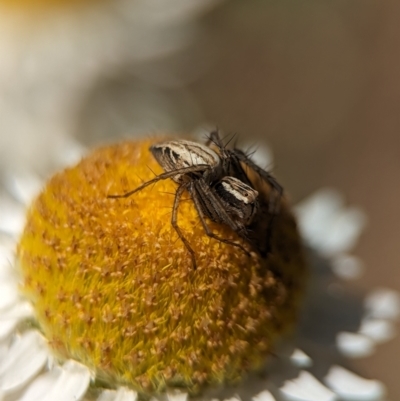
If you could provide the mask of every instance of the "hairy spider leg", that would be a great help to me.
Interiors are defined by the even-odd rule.
[[[210,146],[211,143],[213,143],[220,149],[218,150],[223,150],[225,147],[219,135],[219,131],[218,128],[211,132],[207,138],[206,146]]]
[[[209,165],[202,164],[202,165],[191,166],[163,173],[152,179],[144,183],[138,187],[131,191],[127,192],[123,194],[111,195],[107,195],[107,198],[124,198],[128,197],[152,184],[157,182],[163,180],[170,178],[178,174],[181,174],[197,172],[202,172],[211,169]]]
[[[195,256],[195,253],[187,239],[184,236],[178,224],[178,220],[177,216],[180,199],[185,189],[188,189],[188,183],[184,183],[179,185],[175,195],[173,207],[172,211],[171,224],[177,233],[179,237],[183,243],[190,254],[192,262],[193,267],[195,271],[197,268]]]
[[[248,256],[251,254],[240,244],[223,238],[212,232],[206,222],[205,217],[207,214],[211,214],[210,209],[206,207],[205,203],[207,198],[210,200],[212,205],[217,205],[218,209],[212,207],[213,211],[215,211],[218,217],[218,220],[213,213],[210,217],[214,220],[214,221],[227,224],[230,228],[241,235],[242,237],[247,238],[247,236],[243,233],[246,232],[244,227],[236,223],[226,212],[223,206],[215,195],[210,191],[205,194],[198,181],[190,183],[189,191],[199,216],[203,227],[206,233],[206,235],[219,241],[239,248]],[[207,196],[204,199],[202,196],[203,194]],[[206,209],[208,213],[203,212]]]
[[[215,144],[219,149],[225,149],[230,142],[235,138],[237,134],[233,134],[229,140],[224,144],[219,134],[219,129],[217,128],[209,134],[207,144],[206,142],[206,146],[209,146],[211,142]],[[226,137],[225,135],[225,137],[224,140]]]

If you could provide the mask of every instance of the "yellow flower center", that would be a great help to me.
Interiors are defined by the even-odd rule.
[[[304,283],[305,267],[301,245],[293,218],[284,201],[276,222],[272,242],[272,252],[266,260],[253,253],[250,258],[242,250],[207,237],[188,193],[179,205],[178,224],[196,254],[197,270],[193,269],[190,255],[170,223],[173,201],[177,185],[170,179],[160,181],[125,199],[109,199],[107,194],[124,194],[163,171],[148,150],[152,140],[137,142],[127,142],[95,150],[76,166],[55,175],[47,184],[28,212],[26,227],[18,247],[18,255],[23,276],[22,290],[34,305],[38,322],[58,358],[73,358],[85,364],[111,385],[127,385],[143,393],[160,392],[169,387],[183,387],[190,392],[197,392],[205,385],[238,380],[246,371],[260,367],[276,340],[294,322],[298,307],[298,299]],[[221,237],[244,243],[229,227],[208,221],[210,228]]]

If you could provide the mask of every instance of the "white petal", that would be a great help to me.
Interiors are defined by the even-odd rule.
[[[60,367],[55,368],[37,377],[29,386],[18,401],[42,401],[46,398],[47,394],[51,391],[58,379],[60,378],[62,371]]]
[[[7,341],[0,341],[0,361],[3,360],[8,351],[9,347],[9,345]],[[1,401],[1,397],[0,399]]]
[[[9,248],[9,247],[2,243],[0,243],[0,283],[7,282],[8,282],[13,279],[15,274],[13,266],[14,256],[14,254],[13,250]]]
[[[340,278],[346,280],[351,280],[359,278],[362,274],[363,270],[363,264],[360,258],[355,256],[346,254],[335,256],[331,262],[331,266],[334,273]]]
[[[252,400],[257,401],[276,401],[275,399],[269,391],[265,390],[263,391],[252,398]]]
[[[178,391],[169,391],[167,394],[168,400],[171,401],[186,401],[188,397],[188,394],[184,392]]]
[[[69,360],[63,365],[61,374],[57,381],[52,388],[52,389],[42,401],[79,401],[85,394],[90,382],[90,372],[88,368],[81,364],[71,360]]]
[[[137,399],[137,392],[122,387],[117,390],[118,391],[112,390],[104,390],[97,399],[97,401],[136,401]]]
[[[360,326],[359,333],[369,337],[374,341],[378,343],[384,342],[388,341],[396,336],[396,330],[392,322],[382,319],[375,319],[367,318],[362,321]]]
[[[343,201],[340,195],[337,191],[329,189],[322,189],[303,201],[294,208],[298,218],[299,228],[303,237],[311,246],[316,245],[320,242],[320,238],[325,235],[326,231],[330,224],[333,215],[341,208]]]
[[[346,210],[342,210],[332,219],[330,227],[329,227],[324,241],[322,244],[321,250],[324,255],[329,256],[334,255],[338,253],[345,252],[353,248],[358,240],[359,235],[365,226],[367,219],[365,214],[360,210],[356,208],[347,208]]]
[[[296,379],[290,380],[285,382],[282,388],[280,389],[282,394],[287,400],[294,401],[333,401],[337,400],[336,395],[331,391],[320,383],[317,379],[308,372],[302,370],[299,375]]]
[[[17,173],[14,170],[12,173],[6,174],[6,181],[5,183],[10,193],[14,196],[16,200],[25,205],[28,205],[40,191],[42,184],[41,180],[37,176],[30,172],[26,171],[21,172]]]
[[[2,231],[13,236],[18,237],[22,232],[25,222],[25,213],[24,208],[16,203],[4,198],[0,198],[0,231]]]
[[[27,301],[23,301],[19,300],[8,308],[2,309],[0,311],[0,323],[6,320],[11,319],[17,319],[21,320],[26,318],[33,317],[34,315],[33,307],[31,303]]]
[[[376,401],[381,399],[385,393],[385,389],[382,383],[378,381],[364,379],[341,367],[337,366],[333,366],[329,371],[325,379],[325,381],[329,387],[335,391],[340,397],[347,401]]]
[[[233,397],[228,399],[224,399],[224,401],[239,401],[242,399],[237,395],[236,395]]]
[[[5,392],[10,392],[22,388],[31,379],[38,374],[45,364],[48,358],[49,354],[45,339],[36,331],[30,331],[25,333],[21,336],[16,338],[15,342],[12,343],[6,356],[0,363],[0,389]]]
[[[290,357],[290,359],[293,365],[300,368],[308,367],[312,366],[312,361],[310,357],[301,350],[299,349],[295,349]]]
[[[10,336],[13,332],[19,321],[19,319],[17,318],[8,318],[10,319],[2,320],[0,322],[0,341],[2,341]]]
[[[10,336],[19,322],[24,319],[28,318],[33,317],[34,314],[32,305],[27,301],[21,301],[19,297],[15,297],[13,304],[7,306],[0,309],[0,341],[1,341]],[[10,288],[14,288],[14,286],[10,285]]]
[[[364,302],[369,317],[381,319],[398,319],[400,315],[400,296],[398,292],[391,290],[382,288],[375,290],[368,295]]]
[[[17,286],[6,282],[2,284],[0,284],[0,310],[7,308],[16,303],[19,297],[18,291],[17,290]]]
[[[353,208],[344,208],[344,202],[342,197],[337,191],[330,189],[322,189],[315,194],[298,205],[295,210],[298,217],[298,221],[301,234],[308,244],[326,256],[330,256],[338,252],[345,252],[353,246],[366,222],[366,217],[360,210]]]
[[[87,152],[87,149],[81,144],[72,138],[70,137],[61,137],[57,143],[57,147],[52,155],[58,165],[62,167],[70,166],[78,163]]]
[[[374,342],[368,337],[361,334],[348,332],[339,332],[336,337],[336,344],[338,349],[341,353],[347,357],[351,358],[355,358],[364,357],[371,355],[374,351]]]

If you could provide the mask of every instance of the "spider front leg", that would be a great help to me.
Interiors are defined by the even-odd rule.
[[[203,172],[211,168],[209,165],[199,164],[200,165],[186,167],[163,173],[152,179],[144,183],[138,187],[131,191],[127,192],[123,194],[111,195],[107,195],[107,198],[124,198],[128,197],[152,184],[157,182],[163,180],[174,177],[174,176],[179,175],[197,172]]]
[[[187,189],[187,184],[185,183],[179,186],[175,194],[171,220],[171,223],[178,235],[190,254],[192,260],[192,264],[195,271],[197,268],[195,257],[195,253],[188,241],[184,236],[181,230],[178,225],[177,218],[177,216],[179,204],[180,199],[185,189]]]
[[[206,146],[210,146],[211,144],[212,143],[216,145],[220,150],[224,148],[224,146],[220,137],[218,128],[215,129],[215,130],[210,133],[208,139],[206,143]]]
[[[201,185],[196,185],[192,181],[190,189],[191,196],[199,216],[206,235],[219,241],[239,248],[248,256],[251,254],[240,244],[230,240],[225,239],[212,232],[205,219],[206,214],[210,214],[211,212],[205,213],[204,199],[208,199],[208,201],[213,208],[216,215],[218,215],[218,219],[227,225],[233,230],[243,237],[247,237],[245,227],[235,222],[226,212],[223,206],[215,196],[210,189],[205,195]]]

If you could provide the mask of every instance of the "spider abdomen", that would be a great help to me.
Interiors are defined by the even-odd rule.
[[[258,192],[235,177],[230,177],[228,176],[223,178],[215,185],[215,189],[222,203],[227,210],[229,214],[237,218],[245,226],[251,223],[255,215],[257,214],[259,206],[258,201]]]

